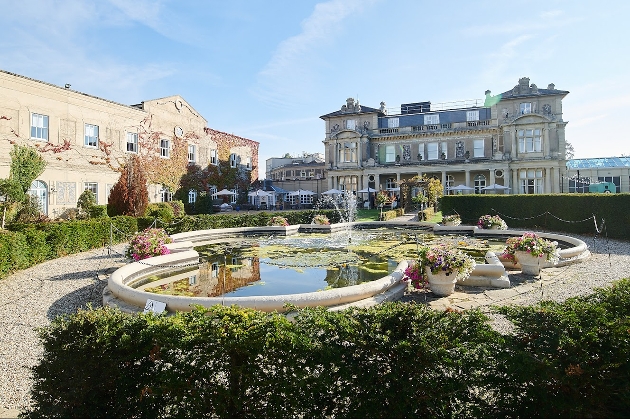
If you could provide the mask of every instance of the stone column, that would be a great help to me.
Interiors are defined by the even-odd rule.
[[[519,182],[518,184],[519,179],[518,177],[519,173],[519,169],[517,169],[512,172],[512,181],[513,179],[512,185],[512,189],[513,193],[518,194],[520,193]]]
[[[510,128],[510,133],[512,140],[512,148],[511,155],[512,159],[517,159],[519,155],[518,152],[518,146],[517,131],[515,127]]]
[[[490,184],[495,184],[496,182],[495,173],[493,169],[491,169],[489,170]]]
[[[509,194],[514,193],[512,184],[511,179],[511,169],[507,168],[505,169],[504,170],[504,186],[509,187],[510,189],[505,191],[506,194]]]
[[[543,153],[544,157],[549,157],[550,155],[549,130],[547,126],[546,127],[542,128],[543,138],[542,137],[543,144]]]
[[[552,173],[551,172],[551,168],[543,168],[543,184],[544,186],[543,193],[551,193],[551,177]]]

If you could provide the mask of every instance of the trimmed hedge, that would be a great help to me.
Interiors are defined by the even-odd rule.
[[[113,226],[113,239],[114,243],[125,241],[133,234],[138,231],[138,222],[134,217],[120,216],[120,217],[79,220],[31,224],[12,224],[9,230],[0,230],[0,279],[15,271],[27,268],[36,264],[63,256],[105,246],[110,240],[110,221]]]
[[[599,291],[588,297],[572,298],[563,303],[545,302],[532,307],[506,307],[498,310],[516,325],[515,334],[504,336],[492,330],[481,311],[434,311],[423,305],[390,303],[371,308],[329,312],[322,308],[299,310],[292,323],[279,314],[219,306],[171,316],[127,315],[112,309],[89,310],[58,318],[40,332],[45,352],[39,365],[34,368],[33,406],[27,417],[388,417],[626,417],[630,409],[630,280],[622,280],[612,288]]]
[[[626,210],[630,207],[630,194],[626,193],[619,194],[560,194],[538,195],[454,195],[444,196],[441,200],[441,208],[443,214],[459,213],[463,224],[475,224],[480,216],[485,214],[500,215],[506,222],[510,228],[535,229],[541,229],[579,234],[592,234],[596,233],[593,215],[597,218],[598,227],[605,219],[606,233],[610,238],[630,239],[630,212]]]

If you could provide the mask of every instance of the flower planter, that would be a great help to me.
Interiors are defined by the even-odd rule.
[[[500,230],[500,226],[496,225],[493,225],[488,228],[490,230]]]
[[[444,224],[446,226],[457,226],[461,224],[461,221],[457,220],[459,221],[445,221]]]
[[[439,296],[446,296],[450,295],[454,292],[455,284],[457,280],[458,275],[452,271],[448,276],[446,271],[440,271],[436,274],[433,274],[429,268],[425,270],[427,276],[430,290],[435,294]]]
[[[515,251],[515,258],[521,267],[522,273],[528,275],[539,275],[542,263],[544,258],[531,255],[529,252],[523,251]]]

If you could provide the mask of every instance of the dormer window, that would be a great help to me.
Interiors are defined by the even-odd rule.
[[[424,117],[424,124],[427,125],[435,125],[439,124],[439,114],[425,114]]]

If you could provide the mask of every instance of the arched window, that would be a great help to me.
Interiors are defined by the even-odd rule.
[[[30,189],[27,192],[27,193],[38,200],[39,207],[41,212],[45,215],[47,215],[47,187],[46,183],[40,180],[36,180],[31,183]]]
[[[486,179],[485,175],[479,174],[474,177],[474,184],[475,194],[479,194],[483,193],[482,187],[483,189],[486,185]]]

